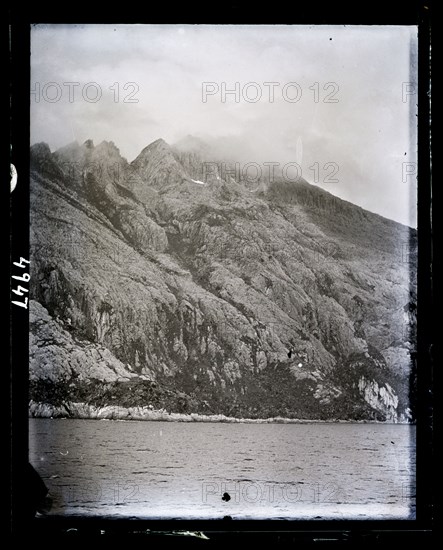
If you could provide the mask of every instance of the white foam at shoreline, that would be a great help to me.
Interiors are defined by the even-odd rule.
[[[72,418],[127,421],[161,421],[184,422],[213,422],[236,423],[254,423],[258,424],[271,423],[295,424],[330,423],[379,423],[384,424],[388,422],[373,421],[333,420],[299,419],[280,417],[275,417],[263,419],[241,418],[229,417],[222,414],[205,415],[194,413],[187,414],[177,413],[171,413],[163,409],[157,410],[147,407],[131,407],[127,408],[113,405],[109,406],[98,407],[84,403],[68,403],[59,406],[55,406],[31,401],[29,405],[29,416],[36,418]],[[409,424],[406,422],[398,422],[402,424]]]

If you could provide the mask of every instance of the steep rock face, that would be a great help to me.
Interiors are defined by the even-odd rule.
[[[106,348],[97,343],[76,339],[68,330],[64,329],[62,324],[52,319],[46,310],[38,302],[32,301],[30,309],[30,380],[33,381],[45,378],[53,382],[75,379],[86,381],[93,379],[107,382],[128,380],[136,375],[120,361]]]
[[[396,421],[398,414],[398,397],[388,383],[381,386],[374,380],[366,380],[363,375],[358,382],[358,389],[371,408],[381,412],[388,421]]]
[[[130,166],[111,142],[74,144],[53,153],[42,143],[31,149],[31,243],[32,277],[31,372],[35,402],[62,399],[64,386],[70,388],[65,397],[111,406],[117,394],[129,408],[138,394],[138,407],[153,402],[173,412],[196,412],[251,417],[333,418],[395,420],[409,405],[408,381],[415,326],[414,261],[402,262],[405,244],[414,248],[415,234],[410,229],[370,213],[305,183],[274,182],[259,194],[218,173],[209,181],[197,180],[201,151],[177,153],[161,139],[144,149]],[[60,334],[56,343],[42,354],[41,331]],[[71,353],[83,359],[68,368]],[[124,396],[125,379],[131,379],[131,392]],[[90,389],[84,384],[88,377],[96,381]]]

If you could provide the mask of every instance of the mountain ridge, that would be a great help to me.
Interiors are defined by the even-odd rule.
[[[196,152],[178,152],[161,139],[149,145],[129,164],[112,142],[74,144],[51,153],[46,143],[31,146],[31,312],[42,324],[31,323],[30,368],[31,400],[53,406],[71,402],[111,405],[117,393],[122,407],[157,405],[175,413],[223,414],[251,418],[284,416],[288,418],[399,421],[413,418],[413,405],[409,401],[415,337],[415,230],[367,211],[306,182],[291,183],[277,179],[256,193],[229,177],[224,179],[218,167],[206,182],[198,178],[205,160]],[[73,362],[67,348],[78,354],[86,346],[103,364],[100,373],[93,368],[94,361],[81,354],[89,368]],[[131,379],[138,389],[122,395],[109,373],[117,369],[122,387]],[[48,332],[55,344],[43,345]]]

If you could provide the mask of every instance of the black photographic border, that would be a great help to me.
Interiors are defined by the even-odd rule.
[[[30,70],[30,25],[41,23],[171,23],[270,24],[419,25],[418,151],[418,312],[417,489],[416,520],[289,520],[163,520],[107,519],[88,517],[44,517],[30,520],[27,514],[29,489],[23,481],[28,459],[28,310],[11,306],[9,295],[10,343],[9,366],[5,387],[10,387],[9,408],[10,432],[7,436],[11,461],[11,532],[15,540],[23,537],[37,543],[69,539],[103,543],[129,541],[156,544],[202,545],[209,542],[196,537],[178,535],[178,531],[203,532],[212,542],[248,544],[284,544],[297,543],[311,546],[315,540],[336,545],[371,545],[378,542],[429,542],[432,535],[435,474],[433,451],[433,366],[437,340],[437,327],[433,324],[437,276],[433,268],[433,249],[431,215],[433,210],[430,156],[430,56],[431,2],[415,1],[386,6],[386,2],[372,2],[362,5],[337,5],[334,1],[324,6],[293,3],[287,6],[253,5],[244,6],[237,2],[199,4],[160,7],[161,11],[153,15],[152,6],[148,4],[149,16],[139,13],[136,5],[118,9],[113,15],[109,6],[97,10],[97,15],[90,7],[81,13],[76,5],[67,5],[65,13],[55,11],[45,4],[28,7],[12,6],[9,13],[9,58],[8,139],[12,147],[10,157],[17,170],[19,183],[9,199],[10,240],[9,261],[9,282],[13,269],[12,263],[21,257],[29,258],[29,167],[30,125],[29,102]]]

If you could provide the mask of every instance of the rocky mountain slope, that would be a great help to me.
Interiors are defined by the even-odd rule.
[[[188,146],[171,147],[161,139],[147,146],[131,164],[126,161],[112,142],[71,144],[52,153],[44,142],[31,147],[30,397],[35,415],[46,404],[75,415],[73,404],[84,403],[96,407],[150,407],[176,413],[220,414],[241,418],[285,417],[290,418],[400,421],[411,418],[415,317],[416,231],[343,201],[301,179],[295,183],[276,177],[253,189],[214,162],[207,171],[208,153]]]

